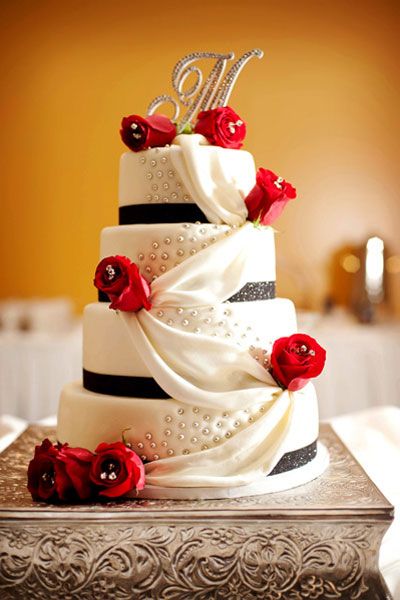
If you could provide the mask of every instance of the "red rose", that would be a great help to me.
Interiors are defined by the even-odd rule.
[[[84,448],[72,448],[65,444],[59,450],[58,460],[64,465],[66,475],[68,476],[79,499],[84,500],[88,499],[92,493],[92,487],[89,476],[90,469],[93,458],[93,453]]]
[[[161,147],[171,143],[176,135],[176,127],[168,117],[161,115],[155,114],[144,118],[138,115],[131,115],[122,119],[120,133],[122,140],[132,151],[137,152],[152,147]]]
[[[109,295],[119,296],[129,284],[129,268],[131,264],[130,259],[124,256],[111,256],[103,259],[97,266],[95,274],[94,285],[100,290]]]
[[[210,144],[233,149],[238,149],[242,147],[242,143],[246,134],[246,124],[230,107],[226,106],[200,112],[194,130],[196,133],[204,135]]]
[[[70,449],[67,444],[61,445],[54,445],[46,438],[41,445],[35,447],[34,458],[30,461],[28,469],[28,488],[33,498],[38,500],[53,501],[59,500],[68,501],[78,498],[85,499],[89,497],[90,493],[88,473],[93,454],[88,451],[81,449]]]
[[[142,277],[136,264],[131,262],[129,258],[122,256],[111,256],[103,259],[96,268],[94,283],[95,287],[106,293],[111,301],[110,308],[116,310],[131,311],[135,312],[144,307],[149,311],[151,307],[150,296],[150,287],[146,280]]]
[[[292,391],[296,391],[302,388],[307,384],[308,380],[317,376],[322,372],[325,363],[326,355],[326,351],[311,337],[305,334],[297,333],[287,337],[283,337],[276,340],[273,345],[270,362],[272,375],[283,388]]]
[[[259,168],[256,177],[256,184],[244,200],[247,207],[249,220],[257,221],[262,225],[270,225],[280,216],[288,201],[296,197],[296,190],[287,182],[283,178],[279,177],[271,171],[263,168]]]
[[[134,489],[140,490],[144,488],[145,476],[144,466],[139,456],[122,442],[109,443],[100,443],[95,451],[96,455],[92,463],[90,474],[91,481],[100,488],[99,495],[114,498],[122,496]]]

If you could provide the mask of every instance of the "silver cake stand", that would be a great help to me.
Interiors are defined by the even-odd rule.
[[[0,457],[0,599],[98,599],[185,599],[262,600],[338,599],[386,599],[391,598],[378,568],[378,557],[381,541],[393,517],[393,508],[368,477],[329,425],[321,425],[321,440],[329,450],[331,462],[327,471],[315,481],[292,490],[275,494],[223,500],[144,500],[62,506],[33,503],[26,488],[26,470],[35,444],[45,437],[55,438],[54,429],[31,426]]]

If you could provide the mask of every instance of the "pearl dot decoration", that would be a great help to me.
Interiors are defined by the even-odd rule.
[[[156,274],[160,275],[167,272],[182,261],[197,254],[202,252],[211,243],[211,238],[216,240],[222,238],[224,231],[228,226],[222,226],[217,231],[212,224],[189,223],[185,223],[167,224],[163,225],[164,229],[161,230],[159,239],[153,239],[140,244],[136,254],[138,261],[142,260],[147,257],[152,266],[150,267]],[[151,195],[151,201],[156,202],[173,201],[172,194],[175,193],[172,189],[172,184],[166,184],[171,187],[167,191],[172,193],[167,197],[161,197],[158,192]],[[152,181],[149,186],[155,192],[166,183],[157,184]],[[223,315],[222,311],[219,311],[220,319]],[[150,274],[149,269],[144,272]],[[139,255],[143,255],[143,258],[139,258]],[[123,252],[129,255],[128,251]]]
[[[266,409],[266,405],[260,402],[256,405],[242,410],[234,411],[206,410],[202,409],[198,406],[183,406],[175,400],[169,400],[164,413],[160,415],[162,423],[167,424],[167,429],[158,430],[156,425],[151,431],[145,430],[141,433],[137,431],[137,440],[131,442],[138,452],[145,452],[148,460],[156,460],[184,454],[184,450],[190,450],[190,455],[203,449],[210,449],[223,444],[249,425],[249,420],[255,421],[262,417],[261,409]],[[192,420],[194,415],[198,415],[196,420]],[[160,458],[154,459],[155,453]],[[157,416],[155,422],[160,418]]]

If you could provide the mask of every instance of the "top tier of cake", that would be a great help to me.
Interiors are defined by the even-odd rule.
[[[120,223],[179,222],[196,220],[239,225],[247,218],[243,200],[254,185],[256,170],[252,155],[246,151],[228,149],[210,145],[203,136],[181,134],[176,137],[171,146],[149,149],[138,153],[127,152],[122,155],[120,165],[119,192]],[[144,205],[151,205],[151,210],[147,210]]]

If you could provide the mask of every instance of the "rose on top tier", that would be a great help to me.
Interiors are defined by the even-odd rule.
[[[176,127],[168,117],[161,115],[155,114],[144,118],[138,115],[130,115],[122,119],[120,133],[122,140],[134,153],[151,147],[162,147],[170,144],[176,135]]]
[[[256,184],[244,200],[248,210],[248,219],[256,222],[262,225],[270,225],[280,216],[286,205],[289,200],[296,198],[296,191],[291,184],[271,171],[263,168],[259,168],[256,175]]]
[[[140,273],[137,265],[124,256],[109,256],[101,260],[96,269],[94,283],[95,287],[101,291],[107,294],[111,301],[110,308],[116,310],[136,312],[143,308],[149,311],[151,307],[150,296],[150,286]]]
[[[297,333],[287,337],[283,337],[278,339],[274,342],[270,359],[271,371],[272,375],[281,387],[292,391],[296,391],[304,387],[310,379],[319,375],[323,370],[326,358],[326,351],[318,344],[314,338],[302,333]]]
[[[197,118],[197,122],[194,128],[195,133],[204,135],[210,144],[232,149],[240,149],[246,134],[246,124],[230,107],[226,106],[200,112]]]
[[[40,445],[36,446],[34,456],[28,466],[28,487],[33,499],[51,502],[95,499],[98,495],[115,498],[122,496],[134,489],[143,489],[145,482],[145,469],[140,457],[130,448],[121,442],[99,444],[95,454],[86,449],[77,447],[73,448],[66,444],[52,444],[50,440],[46,438]]]

